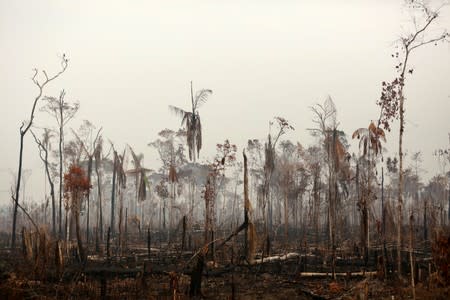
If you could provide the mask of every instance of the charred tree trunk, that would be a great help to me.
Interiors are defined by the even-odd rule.
[[[50,130],[45,129],[44,137],[47,141],[41,142],[36,136],[31,129],[31,134],[32,134],[38,146],[39,151],[39,155],[41,159],[44,164],[45,170],[45,177],[46,177],[50,187],[50,191],[52,211],[52,236],[56,238],[56,213],[55,202],[54,183],[51,176],[49,168],[48,153],[48,144],[49,146],[48,138],[49,140],[48,131]],[[46,223],[47,217],[47,211],[45,207],[45,218],[44,223]]]
[[[414,300],[416,299],[415,284],[414,278],[415,274],[414,269],[414,259],[413,254],[414,248],[414,218],[412,213],[411,213],[409,225],[409,250],[410,261],[411,285],[413,297]]]
[[[125,223],[124,228],[125,226],[124,233],[125,233],[124,236],[124,242],[123,240],[124,245],[124,249],[128,248],[127,247],[127,243],[128,229],[128,208],[126,208],[125,211]]]
[[[122,229],[123,225],[123,204],[121,199],[119,199],[120,203],[119,212],[119,222],[118,227],[119,233],[118,246],[120,250],[120,254],[122,255],[123,243],[123,233]],[[119,195],[120,193],[120,186],[119,188]]]
[[[428,239],[428,230],[427,213],[427,201],[425,201],[424,205],[423,222],[424,231],[423,232],[423,236],[425,243]],[[449,210],[450,212],[450,209]]]
[[[97,222],[99,229],[100,241],[103,241],[104,237],[103,228],[103,220],[102,199],[101,180],[101,176],[99,168],[99,164],[101,163],[99,158],[96,157],[95,164],[95,168],[97,179],[98,198],[98,202],[97,206],[98,212],[97,217],[98,215],[98,222]]]
[[[22,170],[23,152],[24,140],[25,132],[20,129],[20,140],[19,161],[18,174],[17,181],[15,195],[14,199],[15,199],[13,214],[12,234],[11,245],[12,248],[15,248],[16,234],[17,212],[18,214],[19,198]]]
[[[187,221],[187,217],[185,216],[183,216],[182,223],[182,237],[181,250],[184,251],[186,246],[186,237]]]
[[[403,213],[403,208],[402,210],[403,202],[403,150],[402,152],[403,146],[404,120],[404,98],[401,92],[400,101],[400,105],[399,109],[400,113],[400,118],[399,141],[399,170],[398,193],[398,201],[397,214],[398,218],[397,231],[397,266],[398,276],[401,277],[402,275],[401,260],[402,235]],[[403,73],[402,78],[403,80]]]
[[[320,176],[319,172],[315,171],[314,173],[313,192],[313,202],[314,200],[313,207],[314,207],[313,214],[313,221],[315,233],[315,242],[317,246],[318,244],[320,239],[319,224],[319,217],[320,203],[319,184]]]
[[[15,193],[13,197],[14,202],[13,217],[12,231],[11,238],[11,247],[15,249],[16,237],[16,230],[17,216],[19,205],[20,195],[20,191],[22,172],[23,154],[24,142],[24,138],[26,134],[31,127],[33,123],[35,110],[38,102],[41,98],[43,91],[44,87],[51,81],[55,79],[61,75],[66,69],[68,64],[68,61],[64,55],[62,58],[61,65],[62,69],[50,78],[44,70],[45,80],[40,83],[36,77],[38,75],[38,71],[39,70],[35,69],[35,73],[32,79],[33,82],[39,89],[38,95],[35,97],[32,108],[29,121],[28,120],[27,124],[23,123],[22,124],[19,129],[20,137],[19,160]],[[61,214],[62,192],[60,191],[60,216]],[[60,189],[62,184],[62,172],[60,172]],[[60,219],[60,232],[61,230],[61,217]]]
[[[108,227],[107,236],[107,242],[106,240],[107,246],[106,244],[107,248],[106,250],[107,258],[108,262],[110,262],[111,253],[110,248],[111,229],[112,228]]]
[[[191,277],[190,288],[189,293],[190,297],[192,297],[201,296],[201,292],[202,276],[204,265],[204,258],[205,254],[204,253],[200,253],[197,257],[197,262],[192,272]]]
[[[46,162],[45,165],[46,173],[50,188],[51,201],[52,209],[52,236],[55,237],[56,237],[56,216],[55,199],[54,184],[52,179],[50,173],[48,165],[48,151],[45,151],[45,158]]]
[[[88,246],[89,244],[89,240],[90,220],[90,190],[87,195],[87,209],[86,232],[86,242]],[[92,167],[93,161],[93,157],[90,155],[88,158],[88,166],[87,175],[89,183],[90,185],[91,181]]]
[[[288,218],[289,220],[288,211],[288,197],[287,186],[284,195],[284,214],[285,232],[285,240],[286,248],[289,240],[288,228],[289,226],[288,222],[289,224]]]
[[[383,241],[383,268],[384,278],[386,278],[387,274],[387,258],[386,235],[386,224],[385,209],[384,188],[384,167],[382,167],[382,171],[381,190],[382,210],[382,227],[381,229]]]
[[[244,218],[245,234],[245,244],[244,248],[247,261],[252,264],[254,260],[256,234],[254,225],[250,219],[250,209],[251,205],[249,197],[248,184],[248,176],[247,157],[244,151],[243,153],[244,161]]]
[[[82,243],[80,227],[79,216],[79,211],[78,211],[76,212],[75,213],[75,217],[76,233],[78,249],[80,257],[80,261],[84,264],[86,260],[86,258],[84,250]]]
[[[151,256],[151,236],[150,227],[148,227],[147,232],[147,251],[148,257],[150,260]]]
[[[64,136],[63,127],[63,122],[61,121],[59,129],[59,236],[60,240],[63,236],[62,235],[62,209],[63,189],[63,134]],[[60,110],[60,120],[63,120],[63,112],[64,111]]]
[[[116,168],[118,161],[117,163],[117,159],[116,155],[114,155],[113,172],[112,184],[111,201],[111,219],[110,226],[112,235],[114,236],[115,232],[115,202],[116,192],[115,194],[116,188],[116,172],[117,174]]]

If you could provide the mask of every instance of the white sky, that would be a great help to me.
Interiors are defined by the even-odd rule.
[[[189,109],[189,82],[193,79],[194,89],[207,88],[214,90],[214,95],[200,110],[204,132],[203,160],[215,154],[215,144],[228,138],[239,146],[240,151],[249,138],[266,138],[269,120],[277,115],[288,119],[296,129],[288,138],[307,145],[313,142],[306,129],[312,127],[310,106],[331,96],[337,107],[341,127],[349,136],[357,127],[367,127],[369,121],[378,117],[379,110],[375,103],[380,94],[382,81],[394,77],[393,43],[407,28],[409,16],[401,0],[345,1],[268,1],[214,1],[50,1],[0,0],[0,75],[1,107],[0,130],[2,159],[0,163],[0,204],[9,201],[9,189],[12,182],[11,172],[17,172],[20,122],[28,117],[37,90],[30,80],[33,67],[46,69],[50,74],[59,69],[58,55],[65,53],[70,59],[68,71],[50,85],[45,94],[57,96],[64,87],[67,100],[78,100],[82,106],[76,118],[69,126],[76,129],[84,118],[104,128],[104,136],[121,148],[127,143],[144,154],[147,167],[157,169],[155,154],[147,145],[164,128],[178,129],[179,120],[167,110],[169,104]],[[438,47],[430,46],[416,52],[410,61],[415,74],[407,80],[405,147],[410,151],[423,151],[427,179],[439,170],[432,152],[437,148],[447,147],[450,128],[450,45],[444,44]],[[25,147],[24,168],[33,170],[27,185],[27,194],[41,201],[44,180],[42,164],[38,158],[36,145],[29,134]],[[450,6],[443,9],[437,29],[450,28]],[[394,125],[394,131],[387,136],[391,156],[397,149],[398,127]],[[36,125],[53,126],[55,121],[40,111],[36,116]]]

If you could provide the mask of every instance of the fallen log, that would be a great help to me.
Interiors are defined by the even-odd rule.
[[[335,276],[345,277],[358,276],[373,276],[377,275],[377,271],[368,271],[366,272],[347,272],[335,273]],[[318,278],[329,277],[333,274],[330,272],[300,272],[299,275],[301,277],[309,277]]]
[[[254,263],[257,264],[265,263],[267,262],[282,261],[290,259],[297,258],[301,256],[301,254],[293,252],[294,253],[288,253],[284,255],[282,255],[266,257],[262,259],[255,259]]]

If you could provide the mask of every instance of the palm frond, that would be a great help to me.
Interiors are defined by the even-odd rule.
[[[185,126],[188,127],[188,122],[190,125],[192,117],[192,113],[190,112],[186,112],[183,118],[182,117],[181,126],[187,125]]]
[[[183,119],[187,113],[186,111],[180,108],[175,106],[169,105],[169,110],[180,118]]]
[[[356,130],[355,130],[353,134],[352,135],[352,139],[356,138],[355,137],[359,139],[364,136],[365,136],[369,133],[367,128],[360,128]]]
[[[189,151],[189,157],[191,161],[193,158],[194,140],[194,135],[195,131],[193,127],[192,120],[193,122],[192,118],[186,118],[186,134],[187,144]]]
[[[136,155],[136,154],[133,149],[129,144],[128,147],[129,148],[133,158],[133,163],[135,167],[136,170],[141,168],[141,167],[140,163],[143,157],[143,155],[142,154]]]
[[[208,89],[203,89],[198,91],[197,91],[195,96],[194,107],[195,110],[199,108],[202,104],[206,103],[206,102],[211,94],[212,94],[212,90]]]
[[[199,153],[202,147],[202,131],[200,118],[198,115],[197,117],[195,129],[196,140],[197,152],[197,158],[199,158]]]

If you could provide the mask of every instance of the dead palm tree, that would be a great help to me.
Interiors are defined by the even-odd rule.
[[[193,92],[192,81],[191,82],[191,111],[186,111],[180,108],[173,106],[169,105],[169,109],[174,113],[179,116],[182,120],[181,125],[186,127],[187,135],[187,143],[189,151],[189,158],[195,162],[197,155],[197,159],[202,146],[202,130],[200,116],[198,110],[199,107],[207,101],[209,96],[212,94],[212,90],[208,89],[202,89],[196,92],[195,97]]]
[[[367,176],[367,194],[365,198],[364,195],[360,201],[360,205],[362,214],[363,236],[362,234],[364,249],[364,256],[367,264],[369,244],[369,223],[368,202],[371,198],[371,180],[370,176],[372,167],[376,156],[382,151],[381,141],[386,142],[385,134],[383,130],[371,122],[368,128],[358,128],[352,135],[352,139],[357,138],[360,140],[359,144],[359,148],[363,150],[362,156],[367,158],[368,165]]]
[[[352,134],[352,138],[357,138],[360,140],[359,147],[363,149],[363,156],[368,155],[370,159],[370,152],[372,149],[372,153],[376,155],[381,152],[382,147],[381,146],[381,141],[386,142],[384,130],[378,127],[372,122],[371,122],[368,128],[359,128]]]

